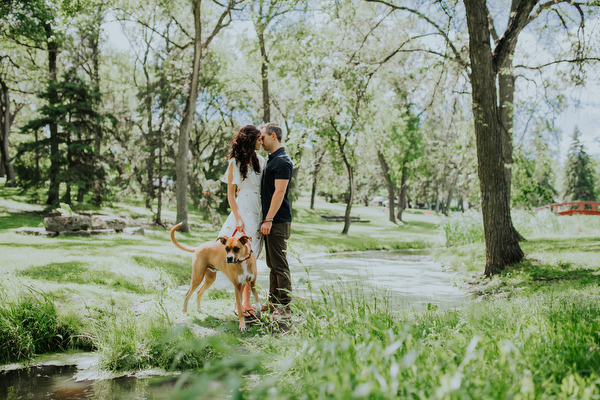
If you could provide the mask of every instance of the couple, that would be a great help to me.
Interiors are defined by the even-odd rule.
[[[251,247],[257,259],[260,254],[264,243],[266,254],[266,263],[270,270],[269,304],[261,311],[271,311],[274,316],[287,317],[291,315],[289,306],[292,288],[289,267],[286,255],[287,251],[287,241],[290,235],[292,215],[291,206],[288,195],[293,168],[293,163],[281,145],[282,130],[278,125],[270,123],[257,128],[251,125],[244,126],[230,141],[229,166],[222,180],[228,183],[227,198],[232,211],[220,231],[219,236],[232,236],[236,230],[251,237]],[[244,316],[249,317],[254,316],[254,310],[251,306],[249,288],[247,283],[242,292]],[[268,162],[255,152],[262,146],[269,153]]]

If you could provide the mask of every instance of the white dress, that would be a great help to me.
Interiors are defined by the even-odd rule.
[[[236,200],[240,216],[244,222],[244,230],[247,236],[251,236],[251,248],[257,259],[261,252],[263,244],[263,236],[260,230],[260,224],[262,220],[262,208],[260,192],[262,176],[266,163],[262,156],[258,155],[260,169],[260,173],[256,173],[252,167],[248,165],[247,178],[242,179],[238,163],[234,159],[230,159],[228,168],[221,180],[228,184],[228,177],[229,169],[233,168],[233,177],[232,184],[235,184],[240,189],[237,195]],[[218,237],[225,236],[231,237],[236,229],[236,221],[234,213],[232,211],[219,232]],[[227,287],[230,283],[223,273],[219,272],[214,287],[220,289]],[[237,237],[244,235],[237,231],[235,235]]]

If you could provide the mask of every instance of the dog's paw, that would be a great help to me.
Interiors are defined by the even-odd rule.
[[[243,326],[239,328],[241,332],[247,332],[247,327],[245,326]]]

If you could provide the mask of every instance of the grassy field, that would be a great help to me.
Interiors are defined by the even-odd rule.
[[[0,293],[0,359],[2,363],[31,359],[37,354],[74,349],[98,351],[102,367],[114,371],[132,371],[152,367],[192,371],[183,375],[190,385],[177,398],[231,395],[235,398],[366,399],[414,398],[418,399],[545,398],[600,399],[600,224],[597,219],[536,220],[534,216],[518,214],[520,230],[527,233],[528,241],[522,243],[528,259],[491,279],[483,278],[484,244],[475,242],[479,234],[473,216],[454,216],[452,221],[419,211],[407,211],[404,224],[391,224],[380,207],[353,206],[353,214],[371,222],[352,224],[349,235],[340,235],[343,224],[322,221],[319,214],[343,214],[344,205],[319,202],[313,212],[302,198],[297,203],[290,246],[296,254],[375,249],[433,248],[440,263],[459,273],[464,289],[473,293],[473,301],[459,310],[441,310],[434,306],[422,311],[392,309],[389,304],[368,296],[364,288],[339,282],[319,288],[312,299],[294,302],[294,317],[289,331],[267,320],[243,334],[238,332],[230,292],[210,290],[200,313],[181,314],[182,291],[177,288],[190,282],[190,256],[174,248],[166,230],[153,226],[154,234],[143,236],[112,235],[86,238],[47,238],[15,235],[13,229],[22,226],[41,226],[45,209],[14,189],[5,188],[0,184]],[[152,215],[140,202],[131,201],[94,211],[150,220]],[[194,229],[190,234],[177,234],[180,241],[191,247],[214,238],[217,232]],[[206,226],[199,212],[190,214],[191,227]],[[164,210],[164,220],[174,224],[175,210]],[[447,234],[451,236],[456,246],[444,249]]]

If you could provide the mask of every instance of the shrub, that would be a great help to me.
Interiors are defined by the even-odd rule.
[[[483,219],[481,213],[473,210],[468,210],[463,213],[453,213],[448,217],[442,217],[442,227],[445,237],[447,247],[484,241]]]

